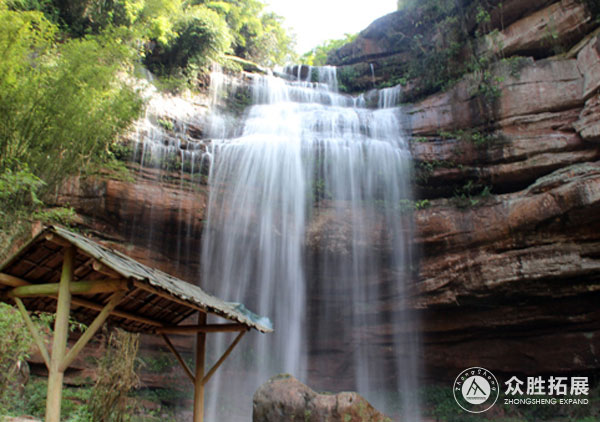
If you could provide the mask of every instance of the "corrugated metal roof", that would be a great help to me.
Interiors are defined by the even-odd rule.
[[[50,226],[44,230],[42,234],[33,239],[3,266],[0,271],[10,268],[11,263],[17,262],[20,256],[35,242],[45,241],[45,237],[50,233],[54,233],[86,254],[122,276],[123,278],[142,283],[159,290],[189,304],[225,318],[245,325],[261,332],[272,332],[272,325],[268,318],[259,316],[246,309],[244,305],[225,301],[208,294],[199,287],[165,273],[159,270],[146,266],[119,252],[103,246],[92,240],[81,235],[57,226]]]

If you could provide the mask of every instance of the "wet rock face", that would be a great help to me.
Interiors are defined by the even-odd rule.
[[[358,394],[353,392],[344,392],[337,394],[319,394],[290,375],[280,375],[270,379],[257,390],[253,398],[253,422],[287,422],[291,421],[320,422],[324,421],[333,422],[385,422],[391,420],[376,410],[362,397]]]
[[[199,273],[199,255],[207,194],[205,186],[197,184],[192,186],[183,182],[154,179],[142,172],[137,174],[136,180],[127,182],[100,178],[74,179],[64,186],[56,202],[73,206],[79,214],[79,224],[99,237],[101,242],[110,247],[117,249],[146,264],[187,280],[196,280]]]

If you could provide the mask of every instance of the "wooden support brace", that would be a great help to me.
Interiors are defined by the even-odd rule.
[[[241,331],[229,347],[203,378],[202,383],[204,386],[210,379],[222,364],[227,358],[246,333],[248,331]]]
[[[195,384],[195,379],[194,375],[179,353],[175,348],[171,341],[170,340],[165,334],[161,334],[161,336],[165,342],[170,351],[173,353],[179,363],[193,383]]]
[[[50,369],[50,357],[48,353],[47,349],[44,343],[43,339],[38,330],[33,323],[23,303],[20,298],[14,298],[14,299],[21,314],[43,358],[47,368]]]
[[[106,305],[89,326],[73,347],[67,354],[62,361],[59,368],[59,372],[64,372],[77,356],[78,354],[89,341],[94,336],[98,330],[104,323],[112,311],[121,301],[126,294],[125,290],[114,293]]]
[[[225,332],[236,332],[245,331],[248,329],[247,325],[234,323],[235,324],[220,324],[198,325],[186,325],[167,327],[157,329],[156,332],[160,334],[166,334],[191,335],[200,332],[206,333]]]
[[[127,289],[127,282],[123,280],[110,279],[106,280],[84,281],[71,282],[69,288],[71,294],[87,294],[110,293],[121,290]],[[14,288],[8,293],[8,297],[30,297],[56,295],[59,290],[59,283],[51,283],[47,284],[34,284],[26,285]]]

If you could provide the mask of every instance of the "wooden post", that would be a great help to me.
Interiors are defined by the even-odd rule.
[[[203,422],[204,418],[204,386],[203,382],[205,365],[206,345],[206,333],[198,331],[196,339],[196,359],[194,383],[194,401],[193,422]],[[205,325],[207,316],[205,312],[199,312],[198,319],[198,325]]]
[[[111,279],[107,280],[85,281],[71,282],[69,288],[71,294],[86,294],[91,295],[101,293],[112,293],[116,291],[127,289],[127,283],[122,280],[116,280]],[[60,288],[60,283],[52,283],[48,284],[33,284],[26,286],[20,286],[13,289],[8,293],[8,297],[25,297],[48,296],[57,294]]]
[[[48,381],[48,385],[45,422],[60,422],[60,416],[63,379],[64,373],[60,371],[60,366],[64,358],[67,345],[71,295],[70,290],[70,284],[73,278],[73,265],[75,250],[72,246],[65,249],[65,250],[57,302],[57,309],[54,330],[54,334]]]

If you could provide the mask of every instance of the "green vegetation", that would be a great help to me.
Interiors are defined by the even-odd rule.
[[[399,85],[404,86],[408,85],[408,80],[406,77],[402,76],[396,76],[398,75],[391,77],[390,79],[378,84],[377,87],[379,89],[391,87]]]
[[[391,76],[397,79],[401,77],[416,82],[415,95],[420,97],[448,89],[453,86],[466,75],[470,73],[473,89],[472,95],[476,98],[480,115],[486,119],[492,119],[493,104],[500,96],[500,88],[503,78],[496,75],[494,64],[503,59],[501,43],[498,30],[492,28],[491,11],[497,11],[502,17],[504,4],[487,0],[471,0],[466,2],[458,0],[398,0],[398,9],[410,13],[415,22],[415,29],[413,34],[401,34],[397,41],[398,45],[405,45],[412,57],[405,68],[399,70],[399,74]],[[481,51],[482,45],[492,43],[487,51]]]
[[[24,413],[43,416],[45,410],[46,388],[46,381],[40,381],[33,379],[28,381],[29,375],[28,365],[26,361],[33,346],[33,339],[22,318],[21,314],[13,307],[5,303],[0,303],[0,415]],[[41,333],[49,332],[54,321],[54,315],[42,313],[36,313],[31,316],[32,321]],[[67,389],[62,400],[66,403],[65,414],[69,414],[75,409],[72,400],[81,398],[74,391]],[[86,329],[83,325],[70,320],[69,326],[71,331]]]
[[[315,66],[324,66],[326,63],[328,54],[332,51],[336,50],[349,43],[355,40],[358,34],[345,34],[344,38],[327,40],[311,50],[303,54],[300,58],[301,63],[303,64]]]
[[[160,352],[156,354],[151,356],[144,356],[141,360],[143,366],[145,370],[154,373],[160,373],[172,368],[178,365],[178,363],[170,352]]]
[[[115,422],[125,422],[131,420],[131,414],[128,404],[128,396],[131,390],[138,386],[139,382],[137,371],[139,364],[137,356],[139,345],[139,334],[134,334],[119,330],[115,330],[109,337],[107,350],[99,363],[97,374],[97,380],[92,390],[87,407],[92,421]]]
[[[27,365],[25,361],[33,341],[25,324],[17,310],[10,306],[4,303],[0,303],[0,415],[5,414],[13,401],[18,394],[18,388],[14,388],[15,384],[18,386],[22,368]]]
[[[232,50],[235,55],[244,59],[250,60],[265,66],[271,66],[275,64],[283,64],[286,60],[295,56],[293,49],[295,41],[283,28],[283,18],[277,14],[264,12],[265,4],[258,0],[225,0],[210,2],[196,1],[196,3],[204,3],[208,7],[218,12],[222,16],[224,16],[233,36]]]
[[[431,205],[431,201],[427,199],[415,200],[404,199],[400,201],[398,208],[401,214],[414,212],[416,210],[428,209]]]
[[[136,48],[139,57],[149,69],[167,81],[163,84],[175,89],[180,88],[188,83],[194,85],[199,75],[207,71],[212,61],[227,62],[224,55],[230,53],[265,66],[280,64],[295,56],[293,49],[295,41],[284,29],[282,17],[264,10],[266,5],[260,0],[224,0],[218,1],[196,0],[22,0],[3,0],[12,10],[35,11],[42,12],[48,21],[57,25],[64,36],[70,38],[78,38],[110,32],[112,37]]]
[[[471,180],[468,180],[464,185],[455,189],[454,194],[454,202],[458,208],[462,208],[473,207],[479,205],[491,196],[491,187]]]
[[[351,88],[353,85],[355,79],[359,76],[359,72],[353,67],[349,66],[345,66],[338,69],[337,75],[338,83],[338,87],[340,92],[347,92],[345,93],[351,92]]]
[[[182,8],[176,11],[175,16],[170,16],[168,20],[175,22],[166,34],[172,31],[172,35],[153,40],[154,46],[146,56],[144,62],[152,72],[162,76],[173,77],[191,82],[197,78],[200,72],[208,68],[211,62],[219,59],[222,54],[228,50],[231,43],[231,35],[228,30],[226,20],[216,12],[204,5],[195,5],[184,9]]]
[[[442,140],[455,139],[462,142],[468,142],[472,143],[477,146],[481,146],[490,145],[501,140],[501,136],[495,133],[485,132],[480,132],[473,129],[465,130],[461,130],[451,131],[453,132],[444,131],[440,131],[438,134]]]
[[[600,387],[590,389],[589,405],[579,406],[519,405],[505,405],[503,401],[504,394],[500,393],[500,397],[494,407],[496,413],[492,420],[503,422],[528,422],[551,421],[576,422],[589,422],[596,421],[600,405]],[[491,419],[477,414],[469,414],[461,409],[455,402],[452,389],[446,386],[428,386],[421,391],[421,401],[426,415],[437,421],[452,422],[479,422]],[[532,398],[538,397],[524,396]]]
[[[457,165],[454,161],[440,160],[432,160],[428,161],[421,161],[417,163],[416,170],[416,178],[418,182],[425,184],[429,181],[429,179],[433,174],[436,169],[441,168],[457,168],[461,169],[462,165]]]
[[[62,416],[67,420],[74,422],[104,421],[109,422],[123,422],[132,420],[133,409],[129,397],[132,390],[138,383],[136,372],[139,365],[137,354],[140,336],[117,330],[110,335],[105,353],[98,363],[97,378],[95,386],[71,387],[64,386],[62,401]],[[26,360],[33,344],[32,338],[17,310],[4,303],[0,303],[0,416],[26,414],[38,417],[44,417],[46,403],[47,379],[29,378]],[[43,314],[33,314],[32,320],[42,333],[50,333],[53,315]],[[70,321],[70,330],[83,330],[82,324]]]
[[[0,0],[0,46],[3,56],[0,66],[0,177],[0,248],[14,237],[16,228],[26,220],[36,219],[69,223],[74,213],[70,208],[45,210],[46,205],[64,181],[72,175],[107,173],[124,180],[131,178],[126,168],[115,160],[126,158],[126,153],[117,141],[142,111],[143,103],[136,89],[134,76],[142,63],[158,75],[159,85],[174,90],[199,86],[212,61],[236,64],[225,55],[231,53],[264,65],[280,64],[293,54],[294,41],[284,30],[279,16],[264,11],[264,4],[258,0],[188,1],[176,0]],[[173,130],[172,121],[163,123],[164,130]]]
[[[171,120],[165,119],[159,119],[157,123],[165,130],[168,131],[173,131],[174,129],[174,124]]]
[[[0,65],[0,179],[0,198],[4,205],[0,213],[0,241],[4,239],[6,229],[13,226],[15,221],[29,218],[38,211],[38,218],[63,220],[68,217],[68,211],[43,212],[44,200],[68,177],[81,171],[95,163],[106,161],[108,147],[121,132],[125,130],[141,111],[142,103],[135,89],[127,82],[125,76],[131,68],[133,50],[108,33],[76,39],[64,40],[58,26],[36,11],[17,11],[3,0],[0,4],[0,48],[4,54]]]

